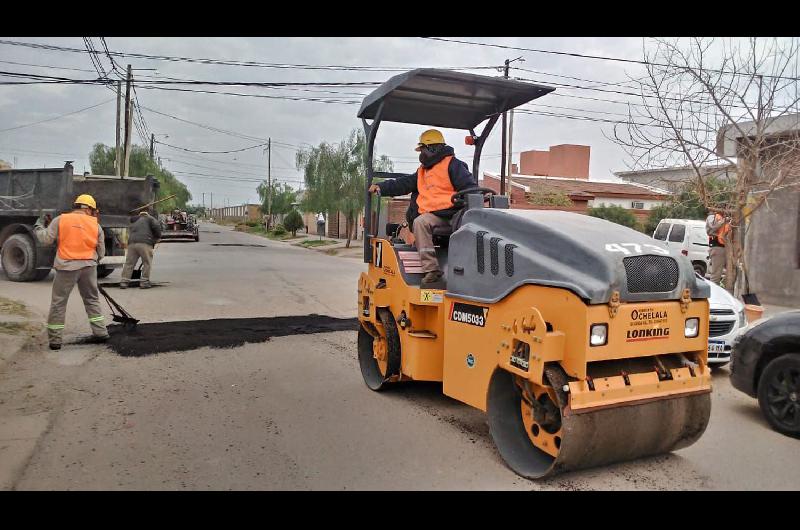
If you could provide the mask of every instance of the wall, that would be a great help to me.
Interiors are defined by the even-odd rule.
[[[751,291],[757,294],[760,302],[800,308],[800,191],[775,193],[770,196],[768,205],[764,205],[753,214],[747,234],[746,247],[747,262]]]
[[[253,221],[260,221],[262,217],[259,205],[248,204],[250,205],[244,205],[230,206],[219,208],[214,208],[209,210],[212,218],[220,220]]]
[[[549,164],[549,176],[579,178],[588,180],[589,176],[590,147],[582,145],[563,144],[550,147]]]
[[[537,176],[551,176],[589,179],[590,146],[569,144],[550,146],[549,151],[540,151],[536,150],[524,151],[520,153],[520,159],[519,174]]]
[[[520,153],[520,158],[519,173],[526,175],[536,175],[545,176],[549,175],[549,151],[543,151],[531,150],[529,151],[524,151]]]

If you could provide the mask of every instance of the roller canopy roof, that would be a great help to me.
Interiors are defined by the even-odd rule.
[[[472,129],[492,115],[512,109],[551,92],[554,88],[502,78],[485,76],[438,69],[417,69],[392,77],[365,98],[357,116],[363,119],[374,119],[382,101],[385,107],[381,116],[382,121],[409,123],[456,129]]]

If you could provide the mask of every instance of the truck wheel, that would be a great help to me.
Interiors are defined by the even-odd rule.
[[[112,274],[115,268],[99,265],[97,268],[97,277],[100,278],[105,278]]]
[[[31,281],[36,279],[36,250],[35,245],[31,237],[26,234],[14,234],[7,239],[3,244],[0,259],[3,268],[9,280],[18,282]]]
[[[758,401],[763,414],[774,430],[786,435],[800,438],[800,354],[790,353],[779,357],[770,362],[763,371],[758,383]]]

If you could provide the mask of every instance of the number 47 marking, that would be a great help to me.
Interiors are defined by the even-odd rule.
[[[656,245],[648,244],[644,244],[642,245],[634,243],[609,243],[605,245],[605,250],[609,252],[620,252],[629,255],[632,253],[629,249],[632,249],[633,253],[640,254],[643,252],[643,247],[653,252],[665,255],[669,255],[669,251]]]

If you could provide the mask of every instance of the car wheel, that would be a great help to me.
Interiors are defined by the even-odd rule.
[[[767,365],[760,376],[758,384],[758,401],[763,414],[774,430],[786,435],[800,438],[800,354],[792,353],[777,357]]]
[[[705,276],[707,268],[705,263],[697,261],[696,260],[693,264],[694,271],[701,276]]]

